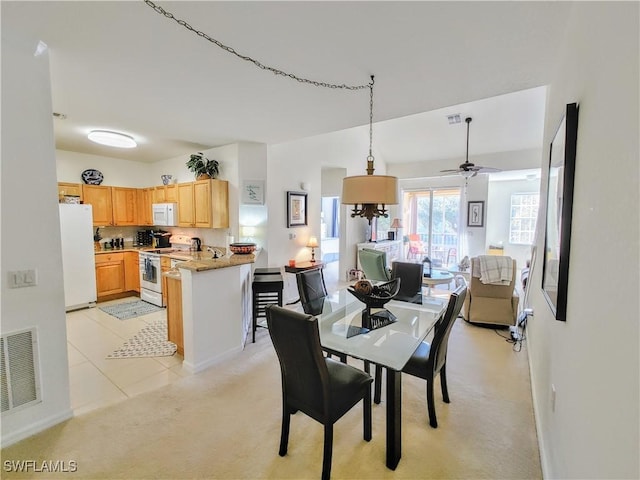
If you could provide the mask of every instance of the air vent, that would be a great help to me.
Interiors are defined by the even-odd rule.
[[[37,355],[37,349],[36,330],[33,328],[28,330],[2,335],[0,339],[0,345],[1,355],[0,360],[1,412],[4,413],[36,403],[40,402],[40,391]]]
[[[461,123],[461,115],[459,114],[455,114],[451,115],[448,115],[447,118],[449,124],[452,125]]]

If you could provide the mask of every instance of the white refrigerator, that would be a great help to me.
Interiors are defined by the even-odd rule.
[[[65,305],[66,311],[74,310],[95,305],[97,299],[95,271],[95,258],[93,238],[93,231],[92,208],[89,204],[59,204],[61,231],[62,258],[64,279]]]

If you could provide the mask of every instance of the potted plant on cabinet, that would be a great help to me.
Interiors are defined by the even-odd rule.
[[[202,152],[199,152],[191,155],[189,161],[187,161],[186,165],[195,175],[197,180],[201,180],[211,178],[216,179],[219,173],[219,161],[207,159]]]

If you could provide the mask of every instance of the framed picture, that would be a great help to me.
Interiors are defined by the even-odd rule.
[[[545,234],[545,246],[543,258],[542,289],[545,297],[557,321],[566,321],[566,316],[572,213],[572,206],[576,157],[578,116],[578,107],[576,103],[567,104],[565,114],[562,119],[550,146]]]
[[[245,180],[242,182],[241,197],[241,204],[251,204],[260,205],[264,204],[264,181],[260,180]]]
[[[307,193],[287,191],[287,227],[307,226]]]
[[[467,224],[468,227],[484,227],[484,201],[468,201]]]

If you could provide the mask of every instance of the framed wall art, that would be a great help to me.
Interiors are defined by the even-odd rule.
[[[545,298],[555,316],[556,320],[566,321],[566,317],[571,231],[573,190],[576,159],[578,116],[578,107],[576,103],[566,105],[566,110],[550,146],[545,234],[545,245],[543,257],[542,289]]]
[[[287,191],[287,228],[292,227],[307,226],[307,193]]]
[[[468,201],[467,224],[468,227],[483,227],[484,223],[484,201]]]
[[[245,204],[264,205],[264,181],[260,180],[245,180],[242,182],[241,197],[241,203]]]

